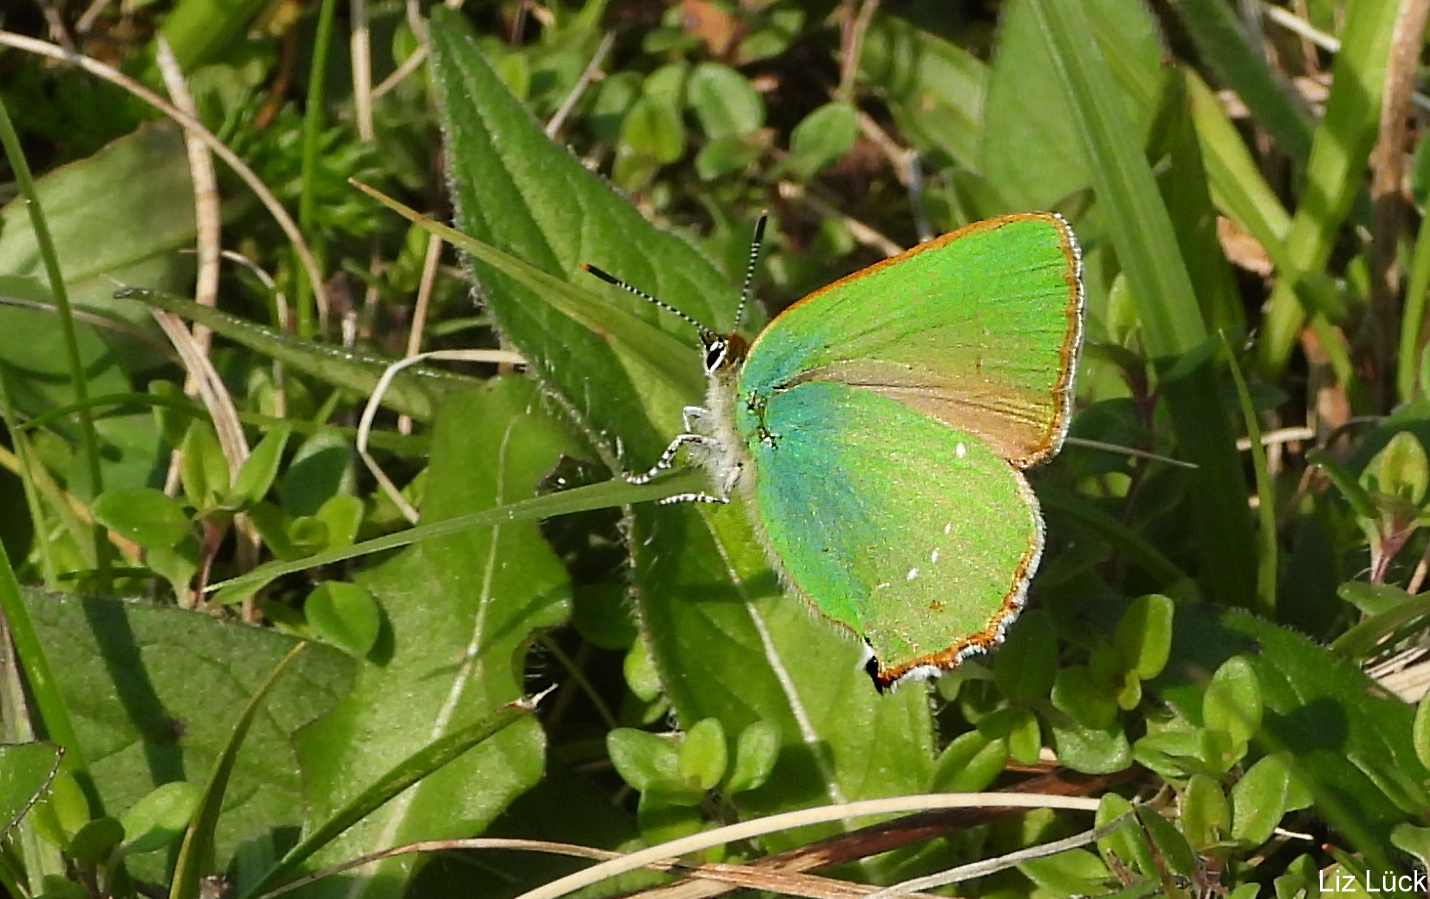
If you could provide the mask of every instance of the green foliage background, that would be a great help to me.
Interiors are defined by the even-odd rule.
[[[1427,617],[1425,302],[1430,275],[1418,98],[1426,4],[1368,0],[1257,7],[1220,0],[932,2],[487,2],[465,12],[375,4],[364,11],[183,0],[62,20],[78,47],[152,88],[183,83],[192,115],[294,214],[288,231],[227,162],[206,190],[181,127],[97,68],[45,62],[40,12],[16,13],[0,85],[0,135],[14,186],[0,222],[0,404],[5,420],[0,605],[16,652],[0,702],[0,881],[12,896],[194,894],[214,874],[246,898],[395,845],[479,836],[561,841],[622,852],[772,813],[886,797],[989,789],[1092,797],[1097,811],[937,812],[880,824],[851,818],[738,841],[694,858],[754,865],[767,889],[826,896],[827,883],[781,881],[777,864],[867,883],[892,883],[1106,826],[1094,842],[961,883],[958,895],[1316,895],[1341,872],[1375,887],[1430,858],[1430,708],[1395,665],[1414,667]],[[1075,227],[1086,258],[1087,331],[1071,447],[1033,475],[1050,536],[1030,605],[999,650],[937,681],[879,697],[858,666],[860,649],[781,592],[738,509],[649,502],[700,485],[698,473],[633,488],[608,475],[648,467],[704,387],[689,325],[580,271],[598,264],[717,330],[733,327],[753,219],[773,218],[756,284],[763,314],[922,238],[1007,211],[1058,210]],[[310,895],[517,895],[588,863],[488,848],[404,854],[300,886]],[[455,370],[416,366],[394,375],[369,444],[404,499],[386,495],[352,450],[364,404],[390,359],[405,355],[414,318],[426,349],[503,349]],[[462,232],[459,256],[348,184],[364,181]],[[206,270],[187,250],[215,223],[219,245],[247,257]],[[670,880],[646,869],[587,888],[603,896]],[[188,346],[156,309],[214,330],[213,346]]]

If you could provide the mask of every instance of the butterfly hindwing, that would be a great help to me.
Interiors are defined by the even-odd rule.
[[[763,403],[742,405],[737,416],[754,464],[753,497],[757,519],[791,586],[823,614],[869,641],[880,667],[876,680],[886,685],[912,669],[924,666],[952,667],[970,647],[987,647],[1001,638],[1002,626],[1016,614],[1042,547],[1042,531],[1035,500],[1022,475],[971,434],[959,431],[878,393],[831,382],[810,382],[772,393]]]

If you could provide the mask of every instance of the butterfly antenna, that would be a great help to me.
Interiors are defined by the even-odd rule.
[[[714,337],[714,331],[681,310],[655,297],[648,293],[625,282],[593,265],[582,262],[580,267],[604,281],[646,300],[654,305],[671,313],[693,326],[703,338]]]
[[[741,294],[741,298],[735,314],[734,327],[737,332],[743,322],[744,312],[751,295],[751,289],[754,276],[761,249],[768,217],[768,212],[762,212],[756,223],[751,245],[750,254]]]

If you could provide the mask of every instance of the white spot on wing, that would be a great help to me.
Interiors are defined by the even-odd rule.
[[[944,535],[950,535],[952,527],[950,523],[945,523],[943,530]]]
[[[919,573],[919,569],[915,567],[909,570],[906,576],[906,580],[911,582],[916,579]]]
[[[938,549],[934,549],[930,556],[930,563],[936,563],[939,557],[940,553]]]
[[[963,442],[957,442],[955,449],[955,454],[958,459],[962,459],[966,456],[967,448]]]

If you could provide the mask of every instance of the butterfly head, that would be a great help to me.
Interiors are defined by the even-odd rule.
[[[702,328],[700,333],[704,354],[704,367],[707,374],[714,374],[738,368],[745,358],[749,345],[743,337],[735,333],[721,334]]]

